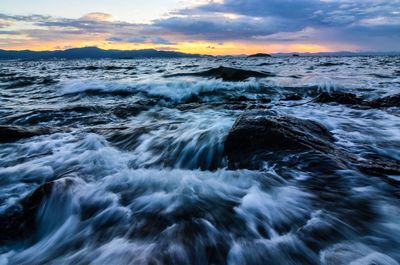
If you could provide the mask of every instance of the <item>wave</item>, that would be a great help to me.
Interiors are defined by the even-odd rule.
[[[61,90],[64,95],[89,92],[108,93],[123,92],[135,94],[141,92],[149,95],[167,98],[177,102],[182,102],[191,97],[207,92],[234,91],[239,93],[250,88],[253,89],[260,89],[260,84],[254,80],[243,82],[225,82],[217,80],[213,80],[171,81],[160,80],[158,81],[149,81],[149,80],[133,82],[123,82],[100,80],[75,80],[71,81],[63,82]]]

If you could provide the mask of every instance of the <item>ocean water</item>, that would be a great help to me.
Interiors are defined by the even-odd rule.
[[[46,182],[55,181],[51,193],[40,205],[34,220],[36,226],[26,236],[0,243],[0,264],[324,264],[328,265],[353,264],[400,264],[400,209],[399,176],[394,175],[384,178],[368,175],[353,168],[326,173],[301,166],[303,161],[288,163],[292,153],[280,160],[265,160],[258,169],[234,169],[229,166],[224,150],[224,141],[237,117],[247,109],[268,108],[283,114],[319,122],[333,134],[337,145],[361,159],[369,155],[380,155],[400,162],[400,108],[357,108],[337,103],[323,104],[311,101],[321,92],[349,92],[370,100],[400,93],[400,57],[281,57],[256,59],[236,58],[221,58],[142,60],[0,61],[0,125],[53,127],[55,133],[0,144],[0,217]],[[234,82],[196,76],[166,77],[171,74],[203,71],[220,66],[271,72],[274,76]],[[302,97],[299,101],[281,100],[295,94]]]

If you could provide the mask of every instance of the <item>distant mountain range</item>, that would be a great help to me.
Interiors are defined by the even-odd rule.
[[[172,51],[161,51],[153,49],[133,50],[106,50],[95,47],[85,47],[83,48],[74,48],[65,50],[45,51],[39,51],[23,50],[19,51],[5,50],[0,50],[0,60],[11,60],[15,59],[28,60],[59,59],[107,59],[105,58],[114,59],[132,59],[155,58],[191,58],[208,57],[208,55],[190,54]],[[241,55],[251,58],[258,58],[274,56],[274,57],[287,56],[382,56],[386,55],[387,56],[400,55],[400,52],[348,52],[345,51],[341,52],[332,52],[310,53],[282,53],[266,54],[262,53],[246,56],[248,55]]]
[[[130,59],[153,58],[196,58],[201,57],[201,55],[195,54],[189,54],[171,51],[159,51],[154,49],[134,50],[106,50],[95,47],[86,47],[84,48],[74,48],[65,50],[47,51],[36,51],[24,50],[18,51],[0,50],[0,60],[8,60],[17,59],[30,60],[53,59],[101,59],[105,58],[116,59]]]

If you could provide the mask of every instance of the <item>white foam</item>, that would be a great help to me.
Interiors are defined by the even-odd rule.
[[[135,93],[140,92],[147,93],[154,96],[162,96],[177,101],[181,101],[187,98],[206,92],[213,92],[227,90],[234,90],[238,91],[253,88],[257,89],[260,85],[253,79],[242,82],[224,82],[220,80],[213,79],[207,80],[178,80],[170,81],[169,79],[163,80],[139,80],[135,82],[131,81],[120,81],[94,80],[88,79],[86,80],[73,80],[64,82],[61,89],[63,94],[71,94],[95,91],[103,93],[122,92],[128,92]]]

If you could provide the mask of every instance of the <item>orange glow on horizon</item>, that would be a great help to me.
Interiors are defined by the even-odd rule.
[[[235,42],[225,43],[221,45],[213,43],[201,42],[188,42],[186,43],[180,43],[177,48],[178,51],[189,53],[196,53],[214,55],[240,55],[244,54],[246,55],[258,53],[277,53],[281,52],[285,53],[298,52],[327,52],[334,51],[329,47],[320,45],[312,44],[263,44],[245,43]]]
[[[25,50],[27,49],[35,51],[54,50],[61,50],[74,47],[75,48],[94,46],[104,49],[133,50],[148,49],[168,50],[194,54],[217,55],[246,55],[258,53],[275,53],[308,52],[312,53],[319,52],[330,52],[335,50],[328,46],[316,44],[306,44],[302,43],[288,44],[267,44],[251,43],[237,42],[213,43],[205,41],[187,42],[181,42],[176,44],[170,45],[143,43],[116,43],[99,40],[81,41],[65,41],[61,47],[59,41],[51,41],[47,42],[31,40],[26,40],[20,43],[15,43],[10,47],[1,46],[1,39],[0,41],[0,48],[10,50]]]

